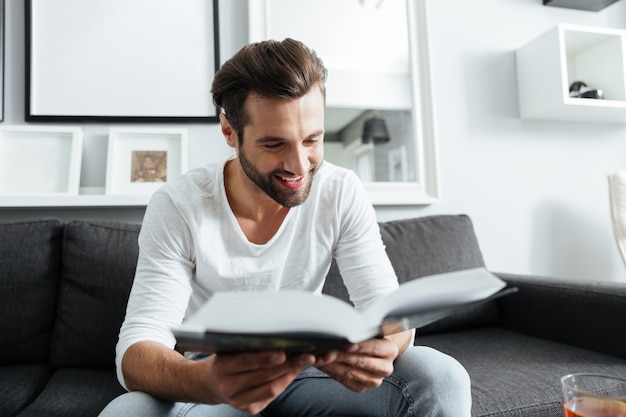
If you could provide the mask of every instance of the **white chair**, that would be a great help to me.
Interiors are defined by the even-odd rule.
[[[609,193],[611,216],[613,229],[615,237],[620,253],[625,264],[626,264],[626,170],[619,170],[609,175],[608,179],[609,185]]]

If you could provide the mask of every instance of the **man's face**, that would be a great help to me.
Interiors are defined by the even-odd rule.
[[[302,204],[308,196],[314,175],[323,160],[324,110],[324,99],[318,87],[314,86],[309,93],[300,98],[287,100],[281,99],[267,99],[252,95],[246,100],[246,108],[250,118],[250,123],[244,127],[243,143],[237,151],[242,169],[250,180],[276,202],[288,208]]]

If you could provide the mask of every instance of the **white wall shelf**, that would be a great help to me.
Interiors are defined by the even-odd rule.
[[[79,195],[30,195],[8,196],[0,196],[0,208],[57,208],[61,207],[70,208],[74,207],[89,208],[114,207],[145,207],[150,199],[150,195],[104,195],[104,188],[97,187],[93,188],[81,188]]]
[[[601,28],[564,24],[559,25],[518,49],[516,53],[516,58],[520,115],[522,119],[551,120],[582,122],[615,123],[626,124],[626,30]],[[569,94],[569,86],[576,81],[583,81],[591,88],[602,90],[606,99],[571,98]]]

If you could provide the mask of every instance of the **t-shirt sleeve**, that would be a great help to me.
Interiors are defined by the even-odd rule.
[[[375,211],[361,182],[355,174],[351,172],[344,179],[338,208],[341,221],[339,238],[334,251],[334,255],[345,285],[350,295],[350,299],[358,310],[364,310],[380,297],[398,288],[398,282],[395,272],[387,255],[380,233]]]
[[[121,328],[116,350],[116,365],[119,382],[126,388],[121,367],[122,358],[130,346],[141,341],[153,341],[174,349],[176,341],[170,329],[182,323],[191,293],[191,281],[193,274],[194,265],[190,233],[178,210],[167,194],[158,191],[153,196],[146,210],[139,238],[139,254],[136,272],[127,307],[126,316]]]

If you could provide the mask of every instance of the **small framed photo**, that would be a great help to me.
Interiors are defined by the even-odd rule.
[[[64,195],[78,195],[79,191],[83,141],[82,129],[76,127],[12,126],[6,126],[0,129],[0,196],[41,196]]]
[[[150,195],[167,182],[172,180],[188,170],[188,129],[136,129],[110,128],[109,135],[106,185],[106,195]]]

